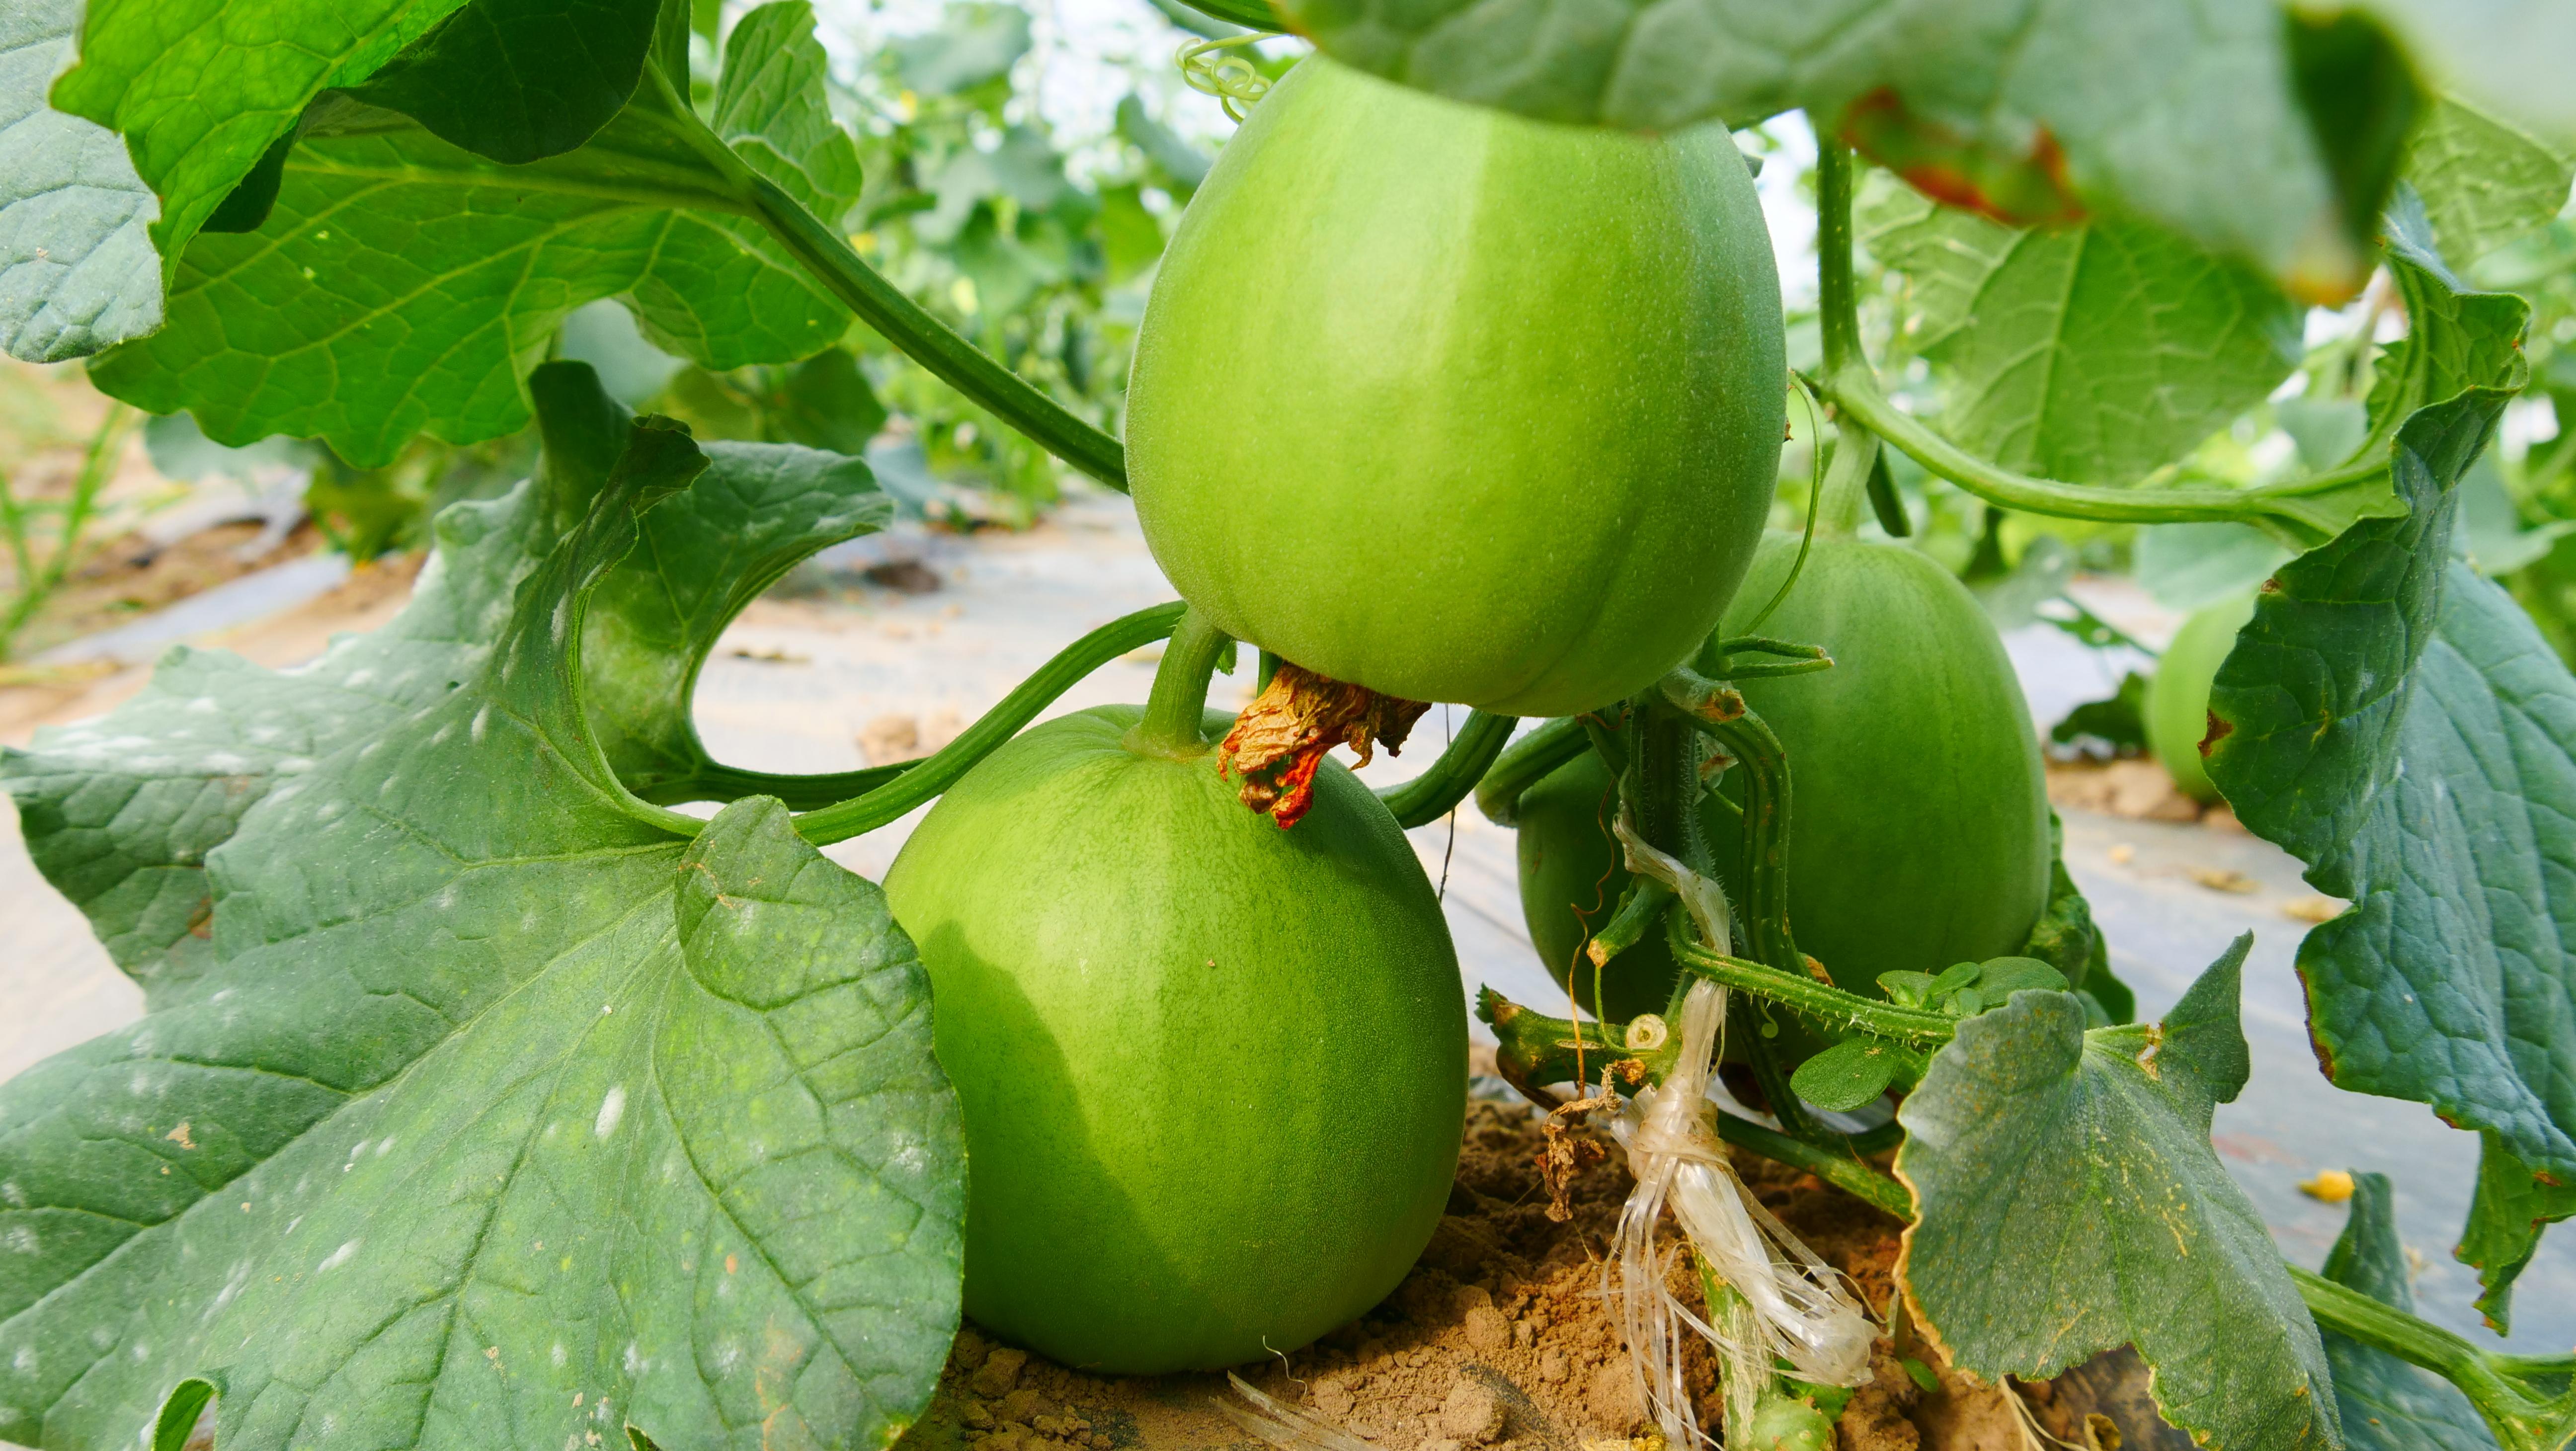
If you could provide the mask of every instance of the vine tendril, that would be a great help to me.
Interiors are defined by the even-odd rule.
[[[1180,47],[1175,58],[1185,83],[1195,90],[1218,98],[1229,117],[1239,124],[1245,119],[1244,110],[1264,97],[1273,83],[1248,57],[1227,53],[1228,49],[1283,37],[1279,33],[1265,31],[1217,39],[1193,41]]]

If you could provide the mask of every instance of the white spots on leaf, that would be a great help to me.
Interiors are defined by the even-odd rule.
[[[550,1352],[550,1359],[553,1366],[557,1368],[562,1368],[567,1364],[568,1358],[567,1350],[562,1342],[558,1341],[552,1345]]]
[[[604,1140],[614,1133],[622,1117],[626,1101],[626,1090],[621,1083],[610,1088],[604,1098],[598,1111],[594,1126],[594,1133],[597,1138]]]
[[[246,1260],[237,1263],[224,1284],[209,1305],[203,1319],[209,1322],[245,1289],[253,1272],[252,1262]]]
[[[281,1235],[291,1235],[300,1223],[303,1216],[297,1215],[289,1220]]]
[[[22,1209],[27,1206],[27,1198],[23,1189],[15,1180],[0,1182],[0,1201],[4,1201],[12,1207]]]
[[[712,1358],[715,1367],[720,1375],[730,1375],[740,1364],[743,1358],[741,1345],[735,1339],[728,1337],[718,1344]]]
[[[469,738],[472,744],[481,745],[487,732],[491,713],[491,708],[487,705],[478,709],[469,723]]]
[[[623,1347],[622,1362],[624,1371],[631,1378],[640,1376],[646,1368],[647,1362],[640,1354],[637,1343],[631,1340]]]
[[[252,763],[246,758],[230,752],[212,752],[205,757],[203,764],[206,769],[227,774],[239,774],[252,770]]]
[[[39,1359],[37,1351],[31,1346],[21,1346],[12,1357],[12,1365],[15,1370],[24,1375],[34,1375],[39,1367]]]
[[[392,1136],[388,1136],[377,1142],[374,1151],[374,1156],[380,1158],[386,1156],[394,1145],[395,1140]]]
[[[572,597],[567,595],[558,599],[550,617],[549,631],[553,643],[559,647],[568,640]]]
[[[4,1242],[10,1252],[25,1255],[36,1255],[41,1248],[39,1238],[31,1227],[19,1225],[10,1228],[6,1233]]]
[[[185,713],[197,715],[208,715],[220,713],[221,709],[220,702],[213,697],[202,696],[193,699],[184,707]]]
[[[316,1268],[316,1273],[327,1272],[344,1264],[353,1257],[360,1245],[360,1240],[353,1239],[345,1242],[319,1263]]]

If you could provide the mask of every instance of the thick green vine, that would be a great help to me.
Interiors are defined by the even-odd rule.
[[[1127,489],[1124,450],[1117,440],[1078,417],[935,318],[857,256],[846,239],[741,160],[701,122],[658,67],[648,67],[637,100],[641,112],[653,115],[729,182],[744,209],[846,306],[914,361],[1086,475],[1123,492]]]

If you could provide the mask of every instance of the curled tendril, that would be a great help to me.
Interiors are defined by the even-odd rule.
[[[1175,58],[1186,85],[1218,99],[1230,118],[1242,123],[1245,109],[1258,102],[1273,84],[1248,57],[1227,53],[1228,49],[1283,37],[1277,32],[1259,32],[1220,39],[1195,41],[1181,46]]]

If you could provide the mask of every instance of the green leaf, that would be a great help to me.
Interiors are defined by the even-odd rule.
[[[2467,1398],[2443,1379],[2336,1332],[2321,1334],[2349,1451],[2493,1451],[2498,1443]],[[2380,1173],[2356,1173],[2347,1226],[2328,1257],[2322,1275],[2410,1314],[2414,1304],[2404,1248],[2397,1233],[2389,1180]]]
[[[2144,717],[2147,677],[2134,669],[2126,673],[2111,697],[2077,704],[2049,730],[2050,741],[2067,745],[2084,738],[2095,739],[2117,750],[2145,750],[2146,744]]]
[[[919,1413],[956,1327],[963,1195],[960,1117],[932,1055],[927,979],[877,890],[803,844],[775,799],[737,801],[695,835],[616,790],[573,688],[607,580],[637,541],[637,511],[768,457],[746,449],[709,459],[667,423],[630,423],[575,369],[550,376],[547,468],[505,499],[449,511],[431,585],[398,625],[417,641],[447,637],[459,598],[501,601],[419,692],[276,779],[210,857],[212,954],[194,985],[133,1026],[48,1061],[0,1088],[0,1233],[18,1248],[0,1282],[0,1436],[42,1448],[132,1445],[157,1420],[176,1442],[212,1390],[217,1446],[285,1445],[312,1436],[406,1449],[614,1443],[629,1426],[668,1446],[883,1446]],[[335,726],[351,685],[239,667],[200,701],[216,717],[245,700]],[[6,766],[21,797],[78,797],[83,763],[52,737]],[[128,765],[197,747],[165,739],[167,700],[120,711]]]
[[[626,104],[639,82],[661,8],[657,0],[470,0],[352,92],[361,101],[408,115],[442,140],[495,161],[516,165],[573,150],[588,140]]]
[[[837,226],[858,198],[863,181],[855,142],[831,114],[826,101],[829,64],[813,34],[814,16],[809,0],[785,0],[752,10],[739,21],[730,35],[716,96],[713,125],[718,135],[754,170],[774,182],[827,226]]]
[[[2108,1023],[2127,1023],[2135,1017],[2132,991],[2111,972],[2107,939],[2091,916],[2089,905],[2064,865],[2062,822],[2052,808],[2050,815],[2052,856],[2051,885],[2047,903],[2024,945],[2023,955],[2054,967],[2080,996],[2101,1009]]]
[[[940,25],[930,32],[897,40],[890,47],[899,77],[908,88],[925,95],[951,95],[1003,77],[1032,46],[1028,12],[1009,4],[951,3],[944,8]]]
[[[1899,1112],[1908,1136],[1895,1165],[1919,1206],[1897,1270],[1910,1300],[1955,1365],[1987,1378],[2044,1378],[2100,1352],[2133,1343],[2154,1371],[2153,1392],[2163,1417],[2208,1444],[2243,1451],[2336,1446],[2340,1441],[2319,1337],[2259,1216],[2218,1160],[2208,1141],[2213,1104],[2231,1100],[2245,1083],[2250,1061],[2238,1024],[2239,980],[2249,934],[2208,970],[2160,1026],[2085,1029],[2085,1010],[2070,994],[2022,993],[2005,1007],[1966,1019]]]
[[[1792,1074],[1791,1088],[1799,1098],[1816,1107],[1846,1113],[1878,1100],[1897,1076],[1901,1064],[1898,1049],[1892,1045],[1856,1037],[1833,1046],[1807,1059]]]
[[[1787,8],[1757,0],[1680,0],[1656,6],[1557,0],[1293,0],[1289,17],[1337,60],[1434,92],[1546,119],[1664,131],[1714,117],[1738,126],[1797,107],[1932,193],[2023,221],[2068,220],[2084,208],[2148,218],[2215,253],[2244,257],[2303,296],[2347,296],[2368,272],[2366,225],[2380,203],[2381,169],[2350,164],[2344,150],[2388,128],[2311,114],[2309,97],[2381,96],[2386,56],[2365,50],[2293,67],[2293,25],[2272,5],[2205,6],[2179,0],[2002,8],[1969,0],[1849,0]]]
[[[2529,133],[2576,144],[2576,96],[2564,83],[2569,65],[2576,64],[2576,17],[2555,0],[2490,0],[2470,10],[2446,0],[2364,0],[2364,5],[2407,39],[2423,67],[2445,88]]]
[[[2049,230],[2020,230],[1933,202],[1875,177],[1861,219],[1862,239],[1876,258],[1908,275],[1913,285],[1902,326],[1910,344],[1931,361],[1942,387],[1940,428],[1960,445],[2021,472],[2082,483],[2127,484],[2185,455],[2206,436],[2261,400],[2287,376],[2302,355],[2302,310],[2253,268],[2220,259],[2157,227],[2133,221],[2104,220]]]
[[[2576,155],[2464,101],[2446,97],[2432,107],[2410,143],[2404,174],[2422,199],[2439,252],[2457,265],[2468,265],[2494,249],[2547,224],[2567,204],[2576,176]]]
[[[25,361],[50,362],[81,356],[158,328],[162,317],[160,260],[148,235],[158,202],[135,174],[121,137],[90,121],[54,110],[45,101],[47,87],[70,58],[82,11],[80,0],[22,0],[0,11],[0,348]]]
[[[656,346],[716,369],[805,358],[840,339],[850,314],[772,242],[709,162],[673,129],[696,124],[633,104],[580,150],[523,166],[500,168],[392,114],[342,101],[292,151],[274,212],[256,234],[202,236],[185,257],[163,332],[100,357],[92,374],[104,390],[161,414],[188,408],[215,440],[241,444],[275,432],[323,439],[360,466],[387,463],[416,432],[459,444],[515,432],[531,415],[521,378],[542,359],[562,318],[593,299],[621,296]],[[825,110],[821,56],[803,0],[746,15],[736,28],[717,119],[733,152],[789,190],[856,183],[855,155]],[[814,210],[828,217],[847,207],[851,195],[818,198]]]
[[[868,444],[885,425],[890,415],[848,350],[836,348],[816,355],[789,372],[781,389],[776,424],[787,440],[854,457],[864,454]]]
[[[937,195],[936,207],[914,219],[915,233],[926,241],[941,245],[957,241],[978,204],[989,198],[1009,197],[1025,212],[1045,212],[1076,193],[1064,174],[1062,161],[1041,131],[1016,125],[1005,132],[994,150],[988,152],[968,145],[951,154],[929,181],[929,189]]]
[[[861,460],[799,446],[706,444],[712,467],[701,483],[642,518],[638,548],[597,590],[583,646],[589,720],[606,758],[629,788],[651,796],[653,788],[698,777],[716,765],[698,739],[689,711],[690,692],[721,631],[745,606],[799,561],[831,543],[880,529],[891,519],[892,507]]]
[[[2576,913],[2557,884],[2576,860],[2567,824],[2576,794],[2576,683],[2506,593],[2450,559],[2457,481],[2490,438],[2507,392],[2487,386],[2415,413],[2396,434],[2394,478],[2411,515],[2362,523],[2333,544],[2281,569],[2215,681],[2209,770],[2248,827],[2303,859],[2308,881],[2355,907],[2309,934],[2298,953],[2318,1056],[2340,1087],[2427,1103],[2449,1122],[2489,1135],[2488,1171],[2576,1183],[2576,1089],[2560,1068],[2576,1050],[2576,1026],[2529,1008],[2570,993]],[[2451,340],[2439,315],[2417,310],[2416,358],[2456,374],[2479,340]]]
[[[311,0],[252,6],[237,0],[90,0],[81,24],[78,63],[53,84],[54,106],[122,134],[135,171],[159,198],[159,215],[149,229],[167,284],[175,285],[181,258],[203,225],[278,140],[293,131],[308,105],[327,89],[356,87],[458,10],[465,0]]]
[[[2168,609],[2189,612],[2254,589],[2295,554],[2270,534],[2250,525],[2225,520],[2145,526],[2139,530],[2134,547],[2135,572],[2141,586]],[[2351,452],[2349,448],[2328,462],[2329,466]],[[2356,446],[2361,442],[2357,431],[2351,442]]]
[[[2495,1133],[2483,1133],[2478,1179],[2456,1256],[2479,1269],[2483,1292],[2476,1304],[2489,1323],[2501,1329],[2509,1324],[2513,1284],[2535,1254],[2545,1226],[2576,1215],[2576,1189],[2542,1182],[2530,1166],[2521,1162]]]

